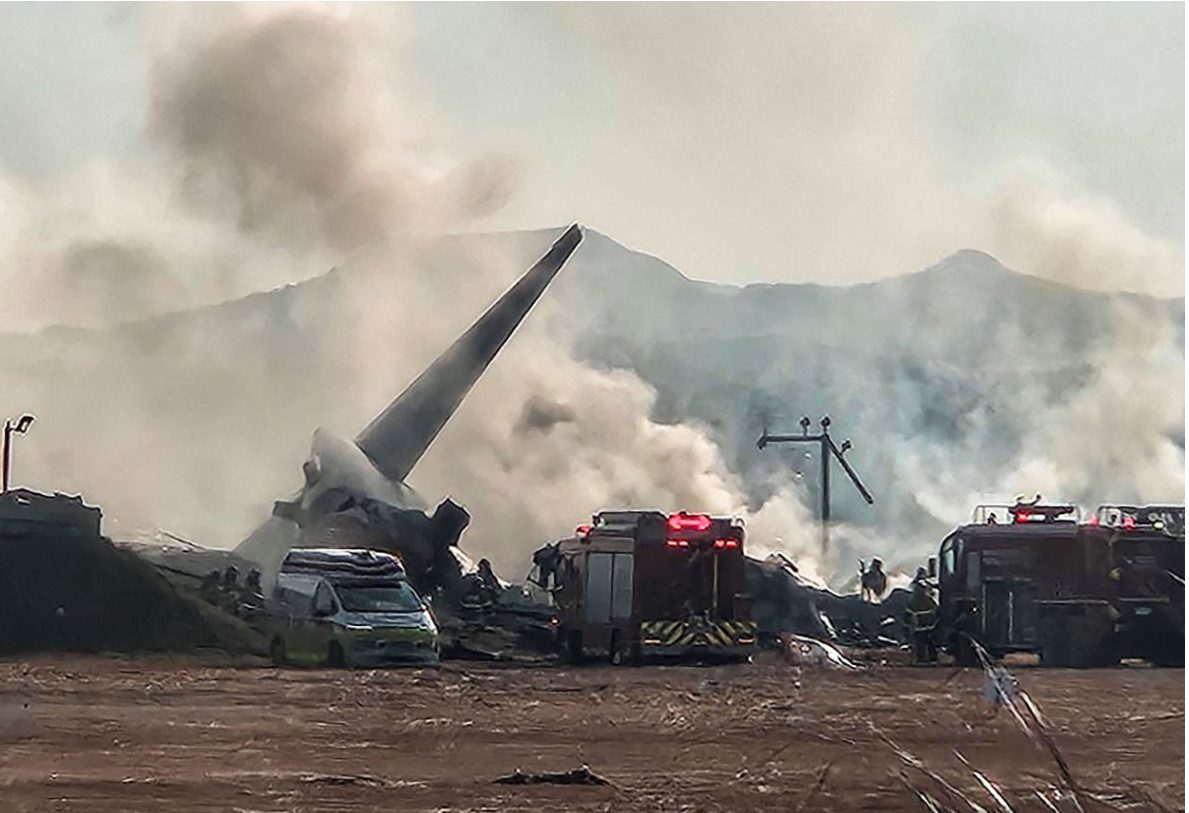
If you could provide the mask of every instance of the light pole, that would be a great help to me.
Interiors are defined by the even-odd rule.
[[[30,414],[23,414],[15,423],[10,419],[6,419],[4,426],[2,456],[2,466],[0,466],[0,481],[0,490],[4,493],[9,492],[12,446],[12,434],[25,434],[35,420],[34,416]]]
[[[757,448],[762,450],[770,443],[798,443],[807,442],[820,444],[822,486],[821,497],[821,544],[823,552],[828,551],[829,539],[830,505],[830,483],[829,472],[831,455],[837,459],[867,503],[873,505],[873,497],[861,482],[857,474],[843,455],[852,445],[849,439],[844,440],[841,447],[835,445],[828,431],[831,421],[827,415],[820,420],[821,434],[809,436],[808,432],[811,422],[808,416],[803,416],[800,421],[802,435],[770,435],[765,426],[762,436],[757,442]]]

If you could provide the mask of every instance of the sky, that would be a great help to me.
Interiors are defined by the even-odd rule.
[[[416,104],[402,107],[444,162],[465,159],[502,178],[504,203],[467,228],[537,228],[578,220],[634,248],[659,256],[693,277],[733,283],[777,281],[851,284],[921,269],[964,247],[986,250],[1017,270],[1092,288],[1184,295],[1184,6],[1176,3],[680,4],[425,3],[368,8],[389,41],[391,83]],[[153,147],[145,132],[153,50],[171,47],[154,7],[15,3],[0,7],[0,181],[48,188],[96,163],[131,162]]]

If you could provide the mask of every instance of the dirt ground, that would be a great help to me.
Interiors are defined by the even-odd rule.
[[[876,666],[860,674],[792,668],[771,657],[743,666],[497,668],[454,663],[435,668],[343,672],[218,665],[198,659],[56,656],[0,661],[0,808],[6,811],[256,811],[781,810],[927,810],[901,778],[938,796],[937,784],[898,759],[879,731],[989,811],[1004,811],[954,754],[955,749],[1006,794],[1010,810],[1076,810],[1073,800],[1051,794],[1060,781],[1051,758],[982,698],[983,676],[975,671]],[[1184,808],[1184,672],[1136,668],[1084,672],[1017,668],[1019,682],[1040,706],[1083,793],[1085,810],[1171,810]],[[492,781],[514,771],[565,771],[584,764],[611,783],[605,786],[507,785]],[[1046,806],[1034,791],[1048,791]]]

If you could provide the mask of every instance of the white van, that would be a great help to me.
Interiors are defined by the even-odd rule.
[[[270,649],[274,663],[347,667],[409,662],[435,663],[439,660],[438,630],[427,605],[409,583],[399,559],[385,552],[355,549],[294,549],[286,555],[267,606],[273,634]]]

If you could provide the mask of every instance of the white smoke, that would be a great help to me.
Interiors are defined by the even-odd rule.
[[[991,239],[998,257],[1007,265],[1044,278],[1087,289],[1107,291],[1128,291],[1165,296],[1184,296],[1184,255],[1166,241],[1152,237],[1127,219],[1114,203],[1105,197],[1080,193],[1050,170],[1034,167],[1019,171],[1003,184],[990,210],[992,229]]]
[[[446,160],[427,143],[423,125],[385,79],[372,17],[342,9],[303,6],[223,9],[208,19],[158,17],[155,32],[176,46],[155,50],[149,127],[155,150],[139,164],[95,167],[56,190],[20,190],[14,195],[28,215],[8,237],[4,279],[11,284],[25,266],[44,306],[26,314],[30,321],[107,325],[208,303],[318,274],[334,263],[347,269],[327,291],[329,322],[318,324],[304,306],[290,304],[234,336],[212,336],[199,326],[161,341],[97,343],[95,372],[60,388],[23,389],[43,420],[26,445],[25,470],[34,481],[77,488],[106,508],[112,533],[132,525],[162,525],[209,544],[234,544],[298,483],[303,447],[318,422],[350,436],[428,362],[520,271],[504,257],[483,257],[468,276],[451,278],[423,262],[426,244],[442,232],[460,229],[508,195],[508,168],[499,159]],[[812,553],[796,494],[782,490],[764,506],[754,506],[707,436],[693,425],[661,425],[648,419],[655,395],[631,374],[601,372],[579,364],[559,340],[539,330],[522,332],[419,467],[414,478],[432,496],[454,495],[475,515],[465,546],[511,572],[521,567],[529,551],[603,508],[626,505],[736,513],[757,525],[797,523],[778,530],[792,551]],[[75,278],[84,272],[97,289],[80,294]]]
[[[542,542],[567,535],[597,510],[621,508],[699,511],[743,519],[748,530],[750,553],[764,555],[778,549],[794,557],[807,574],[818,579],[824,571],[814,520],[790,486],[781,483],[762,504],[754,504],[739,476],[728,469],[716,444],[695,423],[661,424],[650,419],[657,395],[637,377],[624,371],[601,371],[580,363],[539,329],[527,326],[499,363],[479,385],[412,478],[426,491],[464,495],[477,521],[465,544],[513,570],[526,567],[525,552]]]

